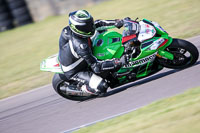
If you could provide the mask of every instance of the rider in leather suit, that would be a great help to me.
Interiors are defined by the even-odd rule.
[[[109,70],[118,68],[125,64],[126,60],[124,56],[120,59],[115,59],[103,61],[98,61],[92,54],[91,47],[92,43],[90,37],[94,35],[95,30],[104,30],[110,26],[115,26],[119,28],[123,26],[123,20],[98,20],[94,22],[92,17],[87,11],[83,10],[79,10],[69,14],[69,26],[65,27],[62,31],[59,41],[59,60],[61,64],[61,67],[67,80],[73,80],[82,83],[86,85],[86,88],[82,87],[82,91],[92,94],[97,95],[101,93],[105,93],[107,91],[108,85],[106,81],[97,75],[105,70]],[[87,70],[89,64],[90,68],[91,66],[92,71]]]

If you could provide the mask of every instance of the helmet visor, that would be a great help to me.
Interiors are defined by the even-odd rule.
[[[83,33],[80,34],[89,35],[94,35],[95,31],[95,26],[93,21],[90,21],[85,24],[87,25],[76,25],[76,29],[77,29]]]

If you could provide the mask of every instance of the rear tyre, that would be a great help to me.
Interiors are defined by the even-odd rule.
[[[191,66],[195,64],[198,59],[199,55],[198,49],[191,43],[185,40],[179,39],[173,39],[173,40],[172,44],[168,47],[167,46],[166,50],[174,55],[174,59],[173,60],[163,59],[159,59],[160,64],[161,64],[165,67],[175,69],[183,69]]]
[[[56,74],[58,73],[54,74],[54,76],[52,80],[52,84],[55,91],[61,96],[67,99],[77,101],[83,101],[91,98],[95,96],[78,96],[68,95],[62,91],[61,91],[60,87],[62,86],[66,86],[66,81],[64,80],[64,76],[61,74]]]

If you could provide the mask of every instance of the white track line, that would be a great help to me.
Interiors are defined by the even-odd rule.
[[[8,100],[13,99],[20,96],[29,94],[30,93],[34,92],[47,87],[48,86],[50,86],[50,84],[42,86],[38,88],[37,88],[24,92],[11,96],[0,100],[0,102],[3,102]]]
[[[60,132],[63,133],[73,133],[71,132],[76,131],[82,128],[90,126],[99,122],[100,122],[111,119],[117,117],[119,117],[120,116],[131,112],[141,108],[147,105],[143,105],[143,106],[138,107],[134,109],[129,110],[118,114],[107,117],[99,120],[88,123],[84,125],[79,126],[65,131]],[[187,40],[191,41],[192,40],[198,38],[200,38],[200,35],[186,39]],[[161,100],[160,98],[159,100]]]
[[[80,129],[81,128],[87,127],[97,123],[100,122],[114,118],[120,116],[131,112],[141,108],[145,106],[147,105],[145,105],[143,106],[137,107],[137,108],[126,111],[118,114],[107,117],[99,120],[88,123],[84,125],[79,126],[65,131],[60,132],[63,133],[73,133],[71,132],[76,131]]]

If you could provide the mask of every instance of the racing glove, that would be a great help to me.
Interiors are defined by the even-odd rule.
[[[122,67],[124,65],[128,64],[129,62],[129,56],[128,55],[124,55],[119,59],[115,59],[108,61],[103,62],[101,65],[101,70],[107,70],[116,69]]]
[[[99,61],[91,65],[92,70],[96,73],[97,73],[97,74],[107,70],[110,70],[117,69],[123,66],[124,65],[128,64],[129,58],[129,56],[128,55],[124,55],[119,59],[115,59],[104,61]]]
[[[124,21],[121,19],[116,19],[115,22],[115,28],[116,26],[119,30],[124,24]]]
[[[91,67],[94,73],[98,74],[104,71],[109,70],[110,70],[120,67],[122,63],[121,63],[119,59],[112,59],[114,60],[100,61],[99,61],[91,65]]]

